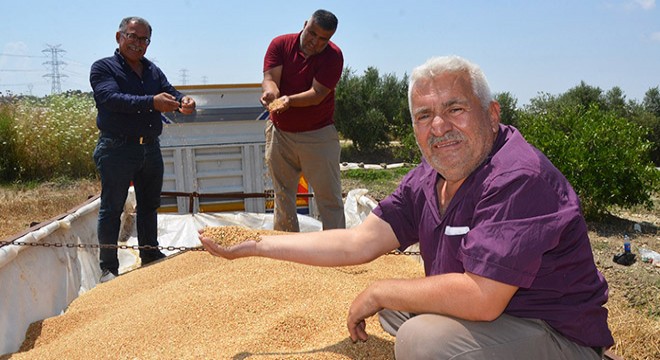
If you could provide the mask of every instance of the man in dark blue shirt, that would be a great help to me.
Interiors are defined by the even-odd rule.
[[[160,204],[164,168],[158,136],[162,133],[161,113],[175,111],[190,115],[195,109],[195,102],[191,97],[185,96],[173,87],[159,68],[144,57],[151,40],[152,28],[146,20],[138,17],[127,17],[122,20],[116,35],[118,47],[113,56],[98,60],[91,66],[90,79],[98,112],[97,121],[100,135],[93,157],[101,178],[102,189],[98,223],[98,234],[99,244],[116,245],[119,237],[120,219],[131,182],[134,186],[137,204],[137,232],[139,245],[158,246],[157,231],[157,210]],[[119,263],[116,248],[100,248],[101,283],[118,276]],[[139,250],[142,266],[166,256],[156,248]]]

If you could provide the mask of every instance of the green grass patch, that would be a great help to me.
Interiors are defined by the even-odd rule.
[[[412,169],[411,167],[400,167],[402,168],[386,169],[381,170],[379,169],[353,169],[347,170],[342,173],[342,176],[348,179],[352,179],[367,182],[372,182],[385,181],[398,180]]]

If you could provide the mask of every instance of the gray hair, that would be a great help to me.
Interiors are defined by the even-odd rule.
[[[152,28],[148,21],[145,19],[140,17],[134,16],[130,16],[132,17],[127,17],[123,19],[120,23],[119,28],[119,32],[125,32],[129,24],[133,22],[144,25],[149,29],[149,34],[151,37],[152,33]]]
[[[327,31],[336,31],[338,24],[338,20],[336,16],[332,13],[326,10],[320,9],[315,11],[312,15],[312,20],[317,24],[323,29]]]
[[[493,98],[485,75],[478,65],[458,56],[453,55],[449,56],[434,57],[428,60],[423,64],[415,68],[412,72],[410,77],[408,93],[409,107],[412,112],[412,90],[417,80],[424,79],[430,79],[441,74],[451,72],[464,72],[468,74],[470,78],[474,94],[480,99],[483,109],[487,110]]]

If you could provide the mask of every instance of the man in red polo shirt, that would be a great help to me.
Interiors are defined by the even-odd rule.
[[[296,196],[299,179],[302,172],[312,189],[324,229],[345,228],[345,221],[341,191],[339,162],[340,158],[340,145],[333,118],[335,103],[335,88],[341,76],[343,67],[343,57],[341,49],[329,40],[336,31],[338,21],[335,15],[325,10],[317,10],[305,24],[302,32],[278,36],[271,41],[265,56],[261,103],[270,109],[270,118],[266,126],[266,148],[265,155],[275,191],[274,230],[298,232],[299,228],[296,212]]]

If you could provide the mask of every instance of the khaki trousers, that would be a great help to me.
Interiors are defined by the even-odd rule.
[[[459,360],[505,359],[536,360],[545,360],[601,359],[594,349],[579,345],[558,333],[543,321],[534,319],[524,319],[504,314],[492,322],[477,322],[457,319],[452,317],[433,314],[424,314],[413,316],[408,313],[385,309],[378,313],[384,330],[396,337],[395,346],[396,360],[421,359],[438,360],[446,359]]]
[[[340,148],[338,134],[334,124],[317,130],[298,133],[285,132],[277,129],[272,122],[268,119],[265,131],[266,141],[265,158],[273,184],[275,196],[274,219],[274,230],[298,232],[299,228],[296,210],[296,195],[300,177],[302,173],[314,192],[314,197],[324,230],[338,228],[345,228],[345,220],[342,196],[340,170],[339,164],[340,158]]]

